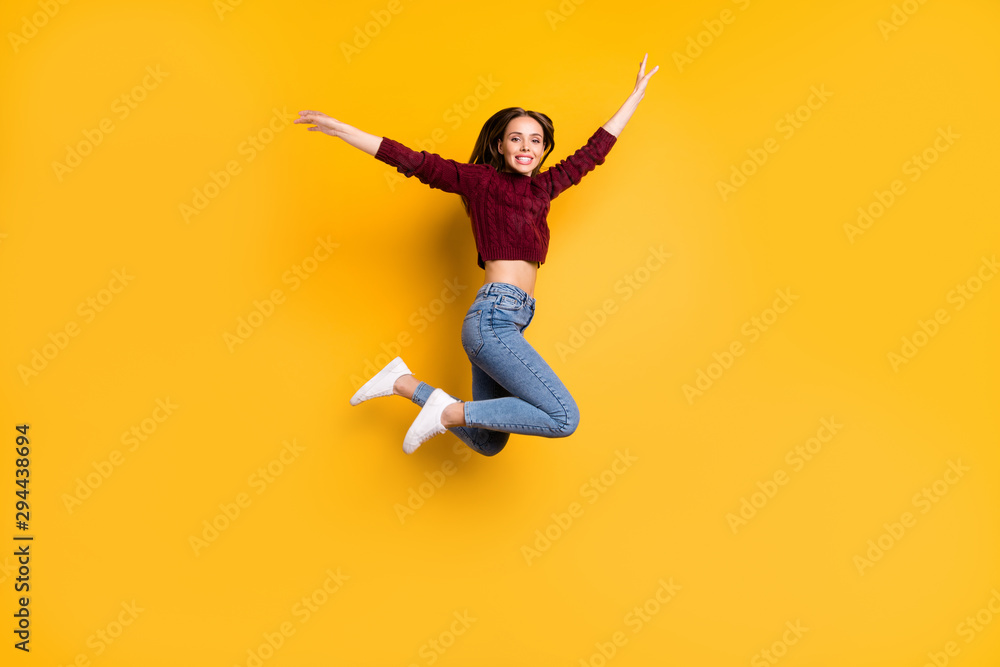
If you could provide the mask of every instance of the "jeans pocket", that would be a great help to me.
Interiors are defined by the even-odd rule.
[[[498,294],[494,301],[497,308],[509,311],[518,311],[524,306],[522,299],[512,295],[506,294]]]
[[[477,307],[477,309],[467,314],[463,321],[461,333],[461,340],[463,348],[470,358],[477,356],[482,347],[484,342],[481,329],[482,314],[483,312],[482,308]]]

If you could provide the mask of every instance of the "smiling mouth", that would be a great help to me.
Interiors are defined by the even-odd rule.
[[[516,156],[515,159],[519,164],[526,165],[532,162],[533,158],[529,156]]]

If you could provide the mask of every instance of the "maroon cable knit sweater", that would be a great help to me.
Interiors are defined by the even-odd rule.
[[[546,219],[551,200],[572,185],[578,184],[584,175],[603,162],[617,138],[601,125],[580,150],[559,163],[534,176],[516,173],[499,172],[491,165],[463,163],[426,151],[415,151],[384,136],[374,157],[394,167],[407,177],[415,176],[430,187],[465,196],[469,200],[471,221],[478,254],[477,261],[480,268],[485,268],[484,262],[490,260],[526,260],[540,264],[545,261],[549,240],[549,230]]]

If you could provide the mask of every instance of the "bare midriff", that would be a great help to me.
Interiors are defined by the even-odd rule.
[[[484,284],[492,282],[501,282],[515,285],[523,290],[532,298],[538,269],[538,263],[524,260],[490,260],[485,262],[485,275]]]

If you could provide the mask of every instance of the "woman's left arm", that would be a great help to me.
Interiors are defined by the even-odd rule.
[[[654,67],[650,72],[646,73],[645,69],[648,52],[641,62],[634,89],[620,108],[607,123],[603,124],[604,129],[616,137],[618,137],[633,114],[639,103],[643,98],[647,83],[654,73],[658,70],[658,66]]]

